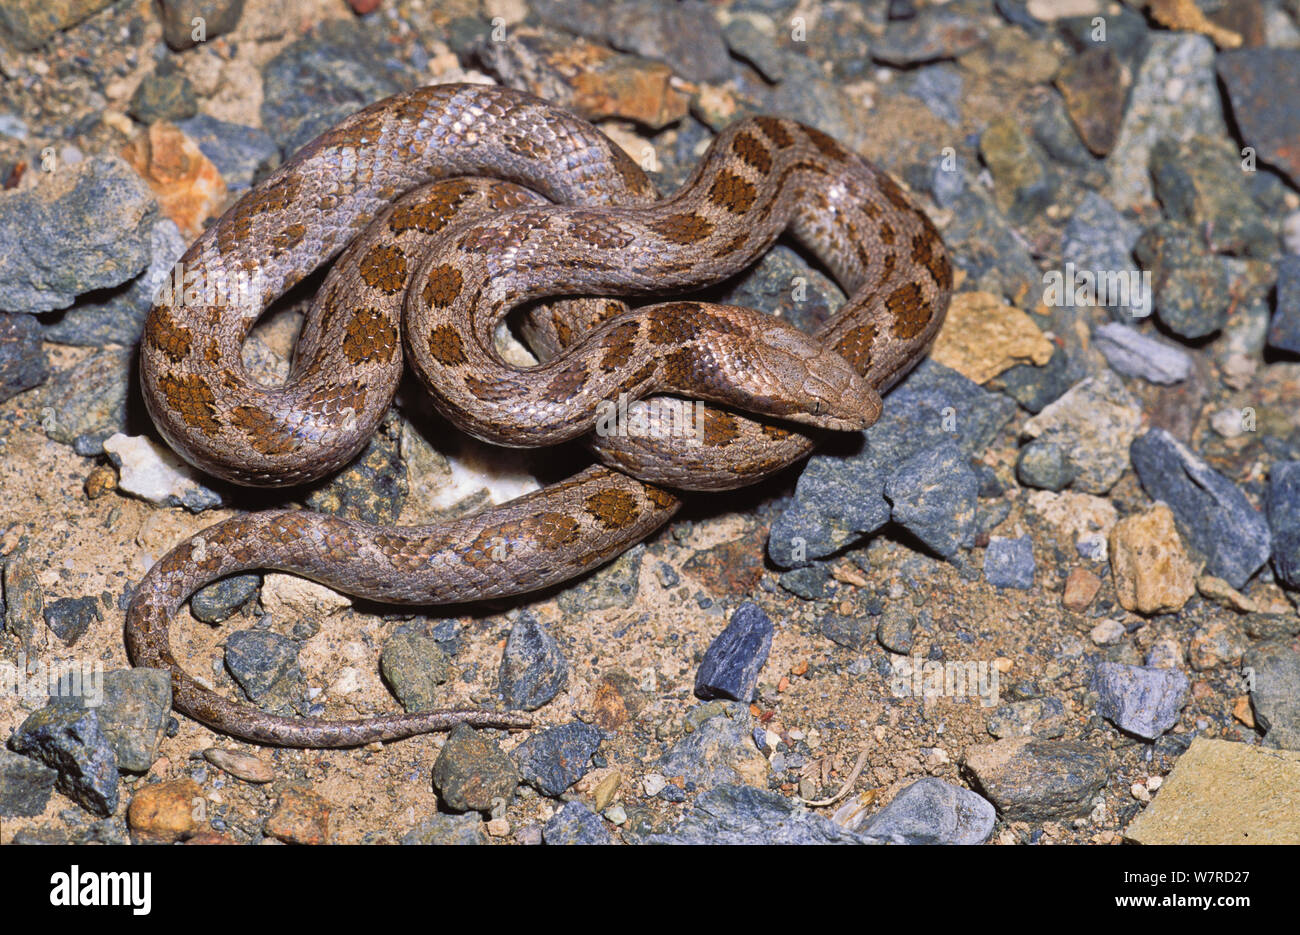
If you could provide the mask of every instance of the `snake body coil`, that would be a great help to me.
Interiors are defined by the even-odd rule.
[[[495,444],[536,446],[584,436],[604,465],[474,516],[426,527],[382,527],[304,511],[279,511],[227,519],[181,544],[150,569],[127,610],[127,642],[135,664],[170,668],[176,708],[218,730],[263,743],[319,747],[350,746],[467,724],[525,727],[524,714],[443,710],[345,721],[277,717],[226,699],[187,676],[168,647],[168,621],[194,590],[221,576],[259,567],[294,572],[360,598],[437,605],[524,593],[566,580],[609,560],[665,523],[680,503],[666,488],[721,489],[751,483],[809,454],[814,437],[798,427],[861,429],[878,418],[882,393],[924,355],[941,325],[952,282],[939,233],[890,178],[815,129],[773,117],[748,118],[724,129],[680,192],[660,201],[640,169],[594,127],[534,97],[501,88],[443,84],[380,101],[326,132],[243,198],[201,236],[181,260],[186,274],[209,282],[251,277],[257,289],[224,306],[188,305],[178,296],[151,309],[142,343],[142,380],[149,411],[166,439],[192,464],[240,484],[293,484],[322,476],[346,464],[366,442],[392,400],[406,353],[441,413],[463,430]],[[511,310],[537,299],[676,291],[718,282],[749,264],[787,230],[824,261],[850,298],[815,336],[747,308],[679,301],[633,309],[612,298],[534,302],[523,328],[541,364],[527,369],[505,363],[495,347],[495,330]],[[252,381],[239,360],[242,343],[268,302],[337,255],[302,328],[288,383],[270,388]],[[646,421],[671,420],[683,398],[708,400],[699,436],[686,445],[680,433],[592,434],[602,404],[623,395]]]

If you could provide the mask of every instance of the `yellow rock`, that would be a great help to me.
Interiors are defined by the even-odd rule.
[[[1117,522],[1110,535],[1110,555],[1117,593],[1121,604],[1126,610],[1144,614],[1168,613],[1179,611],[1195,591],[1196,568],[1188,558],[1168,506],[1158,502],[1152,509]]]
[[[1125,830],[1126,838],[1142,844],[1300,844],[1300,752],[1270,749],[1246,744],[1197,737],[1178,761],[1152,802]]]
[[[1051,358],[1055,347],[1042,333],[1028,314],[1003,302],[998,296],[985,292],[963,292],[953,296],[945,323],[938,337],[932,356],[938,361],[981,385],[1014,365],[1029,363],[1042,366]]]

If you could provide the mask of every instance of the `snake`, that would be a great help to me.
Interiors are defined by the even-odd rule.
[[[170,649],[169,622],[196,590],[222,577],[255,569],[287,571],[355,596],[395,604],[458,604],[530,593],[570,580],[613,559],[666,523],[681,506],[680,491],[728,489],[756,482],[807,456],[825,432],[861,430],[880,417],[882,395],[927,354],[944,320],[952,286],[952,268],[937,228],[889,175],[821,130],[778,116],[749,116],[723,127],[679,190],[661,198],[641,167],[592,124],[528,93],[491,85],[447,84],[419,88],[372,104],[324,132],[245,194],[198,237],[179,261],[185,280],[216,287],[160,296],[148,313],[140,346],[142,394],[159,434],[193,466],[238,485],[277,486],[303,484],[339,470],[361,451],[389,407],[407,362],[426,386],[434,408],[454,426],[492,445],[533,448],[583,438],[597,461],[574,476],[470,516],[419,526],[384,526],[301,509],[256,512],[223,520],[180,543],[153,565],[132,594],[126,616],[126,646],[135,665],[170,670],[175,709],[219,732],[267,745],[331,748],[388,741],[457,726],[526,728],[533,718],[522,711],[439,709],[344,719],[281,716],[229,699],[184,671]],[[849,298],[813,335],[752,308],[678,299],[631,307],[624,297],[678,294],[723,281],[756,261],[785,232],[822,262]],[[257,383],[241,364],[241,346],[270,303],[332,260],[301,327],[287,381],[275,387]],[[651,431],[601,431],[601,415],[616,398]],[[507,326],[523,332],[537,363],[508,362],[497,340]],[[700,414],[689,439],[680,432],[685,406]]]

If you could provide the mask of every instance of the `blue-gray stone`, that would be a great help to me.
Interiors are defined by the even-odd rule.
[[[746,785],[728,784],[706,791],[698,796],[691,811],[671,832],[652,835],[646,839],[647,843],[678,845],[845,844],[880,844],[883,840],[842,828],[826,817],[806,810],[778,793]]]
[[[1148,740],[1153,740],[1173,727],[1178,721],[1181,710],[1187,701],[1190,687],[1187,676],[1178,669],[1137,666],[1108,662],[1098,663],[1091,686],[1099,695],[1098,712],[1122,730]]]
[[[997,537],[992,538],[986,551],[983,569],[986,580],[995,587],[1007,587],[1025,590],[1032,587],[1036,568],[1031,539],[1027,534],[1016,539]]]
[[[34,759],[0,748],[0,817],[33,817],[43,813],[59,773]]]
[[[778,584],[786,590],[805,600],[813,601],[823,599],[826,595],[831,576],[829,571],[823,564],[816,563],[784,572],[778,578]]]
[[[1279,578],[1287,587],[1300,590],[1300,460],[1276,463],[1271,469],[1267,508],[1269,523],[1272,531],[1274,568]]]
[[[149,263],[151,232],[158,216],[156,201],[141,177],[121,157],[101,155],[57,171],[51,184],[4,195],[0,200],[0,311],[37,313],[69,307],[84,292],[118,286],[137,275]]]
[[[1271,346],[1292,353],[1300,353],[1300,255],[1286,255],[1277,261],[1276,311],[1272,323],[1268,340]]]
[[[1105,357],[1112,369],[1126,376],[1140,378],[1156,384],[1167,385],[1181,382],[1190,376],[1192,367],[1191,357],[1182,350],[1118,322],[1110,322],[1094,330],[1094,345]]]
[[[1284,640],[1275,640],[1259,644],[1249,649],[1243,658],[1243,668],[1257,722],[1265,729],[1265,742],[1271,746],[1300,751],[1300,655]]]
[[[1267,521],[1235,484],[1213,469],[1165,431],[1157,428],[1135,439],[1130,448],[1131,461],[1143,488],[1152,499],[1168,504],[1181,529],[1194,547],[1206,556],[1208,572],[1227,581],[1239,590],[1268,559],[1271,551],[1271,537]]]
[[[512,753],[522,778],[546,795],[558,796],[586,774],[591,765],[591,759],[604,739],[600,728],[578,722],[573,722],[534,733]]]
[[[11,314],[0,312],[0,403],[43,383],[48,377],[48,365],[42,342],[42,327],[34,316],[23,314]]]
[[[754,699],[758,675],[768,656],[773,638],[773,624],[765,613],[753,602],[745,602],[737,608],[727,626],[711,643],[697,672],[694,692],[701,699],[723,698],[748,703]]]
[[[885,484],[902,462],[916,453],[953,443],[968,459],[980,455],[1015,413],[1015,402],[999,394],[990,393],[958,373],[929,359],[922,363],[886,398],[880,420],[848,444],[843,454],[822,454],[811,457],[796,485],[794,503],[773,524],[767,548],[774,562],[783,567],[797,567],[834,553],[856,539],[879,529],[890,519],[891,509],[884,496]]]
[[[287,682],[297,681],[299,674],[297,661],[299,646],[295,641],[279,634],[263,630],[236,631],[226,640],[225,651],[226,666],[249,698],[256,702],[271,694],[273,689]]]
[[[516,621],[508,638],[499,671],[500,690],[508,707],[531,711],[539,708],[557,695],[567,682],[568,664],[555,638],[531,614],[524,612]]]
[[[899,793],[890,803],[869,819],[861,830],[863,834],[901,844],[923,845],[930,844],[973,845],[983,843],[991,833],[996,819],[996,810],[992,804],[974,792],[933,777],[925,777],[913,783]]]
[[[482,817],[473,811],[462,815],[446,814],[437,814],[418,824],[401,838],[401,845],[486,845],[486,837],[483,827],[484,823]]]
[[[603,819],[582,802],[573,801],[566,804],[544,825],[542,833],[544,842],[549,845],[606,845],[614,843]]]
[[[197,591],[190,599],[191,614],[200,621],[211,624],[222,623],[251,601],[258,595],[262,581],[260,574],[252,573],[223,578]]]
[[[274,140],[263,130],[241,124],[222,121],[204,114],[200,114],[176,124],[184,133],[193,139],[218,170],[231,191],[238,191],[249,187],[265,173],[276,166],[280,159],[280,151]]]
[[[954,443],[946,442],[934,448],[919,452],[901,463],[884,486],[884,495],[892,505],[891,517],[941,557],[950,558],[962,548],[973,547],[975,539],[975,518],[979,481],[965,454]]]
[[[87,631],[93,623],[102,619],[98,598],[91,596],[76,598],[62,598],[47,605],[44,610],[44,617],[47,627],[66,645],[71,646]]]
[[[10,737],[9,746],[12,751],[37,758],[58,773],[56,788],[87,810],[105,818],[116,810],[119,799],[119,780],[116,756],[109,740],[101,729],[96,711],[55,700],[28,717]]]

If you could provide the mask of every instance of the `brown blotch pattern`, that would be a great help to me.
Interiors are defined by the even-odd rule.
[[[413,230],[428,234],[436,233],[454,218],[471,190],[470,186],[463,184],[448,183],[434,188],[425,199],[412,203],[397,204],[390,215],[388,225],[391,231],[398,234]]]
[[[703,421],[703,442],[705,446],[715,448],[723,448],[733,443],[739,436],[740,432],[738,422],[734,416],[726,412],[709,408],[705,410],[705,417]]]
[[[927,231],[913,236],[912,260],[927,269],[936,285],[945,289],[951,287],[951,267],[942,249],[935,250],[938,241],[936,235]]]
[[[836,345],[835,350],[860,373],[864,373],[869,368],[871,360],[871,347],[877,336],[877,327],[871,323],[865,323],[846,332]]]
[[[231,410],[231,423],[243,432],[249,444],[256,450],[265,455],[283,455],[296,449],[299,445],[298,440],[288,433],[284,425],[264,411],[254,406],[242,405]]]
[[[899,338],[910,339],[921,333],[931,319],[930,311],[924,301],[921,289],[915,282],[910,282],[896,290],[887,298],[886,305],[894,319],[893,331]]]
[[[765,146],[752,134],[743,131],[738,133],[731,143],[732,150],[747,164],[759,172],[765,174],[770,171],[772,164],[772,158]]]
[[[421,297],[429,308],[448,308],[455,302],[461,291],[463,284],[463,278],[459,269],[450,264],[441,264],[430,269]]]
[[[444,324],[434,327],[430,332],[427,344],[430,355],[433,359],[446,366],[458,366],[467,362],[461,336],[453,326]]]
[[[391,360],[398,346],[398,337],[396,329],[386,316],[371,308],[357,309],[348,322],[342,346],[345,356],[356,365],[371,359],[386,363]]]
[[[192,336],[188,329],[175,321],[164,306],[155,306],[148,316],[145,329],[145,339],[154,348],[164,354],[175,363],[181,362],[190,352]]]
[[[291,249],[301,243],[306,233],[306,226],[301,223],[294,223],[279,231],[272,239],[272,246],[278,251]]]
[[[591,495],[584,502],[584,510],[606,530],[617,530],[632,524],[638,518],[639,512],[636,498],[626,491],[618,489],[605,489]]]
[[[208,384],[199,375],[187,374],[179,377],[168,374],[159,376],[158,384],[171,410],[175,411],[187,425],[200,431],[209,436],[215,435],[221,428],[216,416],[216,400]]]
[[[579,393],[588,379],[588,371],[586,367],[578,363],[574,363],[558,373],[552,379],[543,392],[542,398],[554,402],[563,402],[570,399]]]
[[[580,524],[577,519],[564,513],[553,511],[546,511],[536,517],[536,541],[544,550],[555,550],[574,543],[580,536]]]
[[[894,227],[887,221],[882,221],[878,226],[877,232],[882,243],[888,246],[894,245],[896,241],[896,232]]]
[[[394,245],[376,244],[359,261],[358,270],[364,282],[369,286],[389,295],[395,294],[403,289],[406,283],[407,267],[406,257],[401,249]]]
[[[687,245],[696,243],[710,236],[714,229],[713,223],[701,216],[691,213],[672,214],[648,224],[651,229],[673,243]]]
[[[735,214],[743,214],[751,208],[757,196],[756,188],[752,183],[730,171],[722,170],[718,174],[710,188],[707,196],[710,202]]]
[[[723,244],[713,251],[713,256],[717,258],[728,256],[742,249],[749,239],[748,232],[739,234],[731,240]]]
[[[647,499],[658,509],[671,509],[678,505],[679,501],[674,495],[667,491],[650,485],[645,485],[644,493]]]
[[[794,139],[779,119],[765,116],[755,117],[755,122],[763,133],[779,148],[783,149],[793,145]]]
[[[833,137],[811,126],[802,126],[805,135],[817,150],[825,157],[837,161],[844,161],[848,159],[848,153]]]
[[[609,333],[602,337],[601,343],[605,349],[598,366],[606,372],[618,369],[626,365],[635,352],[635,342],[639,332],[639,323],[635,321],[623,321],[614,326]]]

